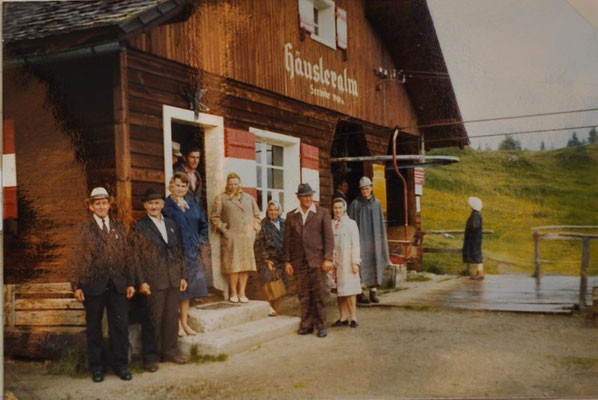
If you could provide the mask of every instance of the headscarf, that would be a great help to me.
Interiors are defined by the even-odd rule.
[[[224,191],[228,196],[230,200],[234,199],[235,197],[239,197],[241,196],[243,192],[242,187],[242,182],[240,177],[237,173],[233,172],[232,172],[227,175],[226,180],[226,186]],[[238,179],[239,183],[238,189],[234,192],[229,191],[228,185],[228,181],[231,179]]]
[[[281,217],[282,213],[282,207],[280,203],[278,201],[274,200],[271,200],[268,202],[267,209],[271,206],[269,205],[273,205],[278,209],[279,213],[278,217],[276,218],[278,219]],[[266,214],[267,216],[267,213]]]
[[[482,206],[482,200],[476,197],[469,197],[468,199],[468,203],[471,208],[476,211],[481,212]]]
[[[337,203],[342,203],[344,206],[344,214],[339,217],[335,216],[334,214],[335,229],[338,229],[339,226],[343,219],[343,218],[347,216],[347,204],[345,200],[341,198],[335,198],[332,203],[334,209],[334,204]]]

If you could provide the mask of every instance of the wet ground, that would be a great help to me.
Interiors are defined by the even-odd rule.
[[[409,289],[387,294],[386,305],[391,305],[421,307],[445,307],[463,309],[497,311],[552,313],[570,313],[579,302],[579,294],[580,278],[571,276],[544,276],[537,282],[534,278],[523,275],[486,275],[485,279],[477,281],[461,277],[448,277],[427,275],[432,279],[428,282],[407,282],[405,287]],[[591,291],[593,286],[598,286],[598,277],[589,277],[586,295],[586,304],[592,305]]]

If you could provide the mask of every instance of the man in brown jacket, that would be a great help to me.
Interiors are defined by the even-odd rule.
[[[313,333],[315,325],[318,330],[317,337],[326,337],[326,311],[325,306],[326,286],[326,273],[332,269],[333,264],[334,239],[329,211],[313,204],[313,191],[309,184],[300,184],[296,193],[301,206],[287,213],[283,247],[283,257],[287,274],[291,276],[296,272],[301,315],[301,322],[298,334],[304,335]]]

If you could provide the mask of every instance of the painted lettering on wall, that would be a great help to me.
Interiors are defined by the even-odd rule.
[[[291,43],[286,43],[284,47],[284,52],[285,68],[288,73],[291,80],[296,76],[312,81],[314,83],[329,87],[341,93],[346,93],[358,97],[358,86],[357,81],[347,76],[347,70],[345,67],[342,73],[324,68],[322,57],[319,58],[318,62],[313,63],[307,60],[301,59],[299,51],[293,51],[293,47]],[[317,88],[312,84],[310,87],[310,94],[328,99],[332,98],[337,103],[344,104],[343,98],[333,93],[328,92],[325,87]]]

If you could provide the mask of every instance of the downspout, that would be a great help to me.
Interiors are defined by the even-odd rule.
[[[396,141],[398,136],[399,130],[396,126],[393,136],[393,144],[392,148],[393,152],[393,164],[394,170],[401,180],[403,184],[404,204],[404,215],[405,219],[404,230],[404,240],[408,240],[408,219],[409,221],[408,212],[408,198],[407,183],[405,179],[399,171],[397,163]],[[404,251],[405,261],[408,257],[408,253],[410,249],[411,245],[410,243],[405,245],[405,253]]]

